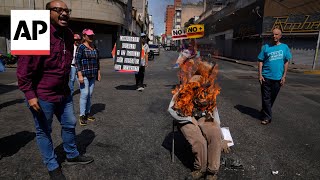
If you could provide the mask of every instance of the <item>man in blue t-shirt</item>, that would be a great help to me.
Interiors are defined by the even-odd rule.
[[[265,44],[262,49],[258,56],[258,65],[259,81],[261,85],[262,107],[261,112],[263,116],[261,123],[265,125],[271,122],[272,118],[272,111],[271,109],[276,98],[280,90],[280,87],[284,85],[289,62],[292,58],[289,47],[285,44],[280,42],[281,36],[282,38],[282,33],[280,29],[276,28],[273,31],[273,44]]]

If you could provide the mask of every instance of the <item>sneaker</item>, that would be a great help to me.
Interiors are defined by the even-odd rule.
[[[269,119],[265,118],[265,119],[261,121],[261,124],[266,125],[270,123],[271,123],[271,119]]]
[[[84,115],[83,115],[79,117],[79,122],[81,126],[86,126],[87,124],[87,117]]]
[[[196,170],[192,172],[184,179],[187,180],[198,180],[204,177],[205,173],[200,170]]]
[[[81,164],[83,165],[88,164],[94,161],[94,159],[92,158],[93,157],[80,155],[74,158],[67,158],[66,163],[66,164],[71,165],[77,164]]]
[[[139,87],[138,89],[137,87],[137,91],[143,91],[145,89],[143,87]]]
[[[177,63],[172,67],[175,69],[179,68],[179,64]]]
[[[87,119],[87,120],[91,121],[95,121],[95,117],[88,115],[86,115]]]
[[[63,174],[60,167],[58,168],[54,169],[56,170],[50,171],[49,170],[49,175],[51,180],[66,180],[66,178]]]

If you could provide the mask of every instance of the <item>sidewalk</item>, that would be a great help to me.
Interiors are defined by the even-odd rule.
[[[311,74],[315,74],[320,75],[320,66],[316,67],[316,70],[312,70],[312,67],[308,66],[309,65],[295,64],[289,64],[289,66],[288,71],[291,72],[298,73]],[[253,67],[257,69],[257,62],[248,61],[235,59],[219,56],[212,56],[215,58],[220,60],[227,61],[235,63],[244,65]]]

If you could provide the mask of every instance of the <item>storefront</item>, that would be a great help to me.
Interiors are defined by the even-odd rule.
[[[241,59],[251,61],[256,61],[258,53],[259,53],[263,44],[272,41],[271,35],[272,29],[276,27],[280,28],[283,32],[282,42],[286,43],[291,49],[293,56],[293,62],[297,64],[304,64],[311,65],[313,61],[318,35],[320,28],[320,6],[318,0],[309,0],[305,1],[295,0],[284,0],[280,1],[274,0],[262,0],[250,1],[238,0],[216,13],[199,22],[205,24],[205,37],[199,40],[199,45],[202,55],[213,54],[237,59]]]
[[[318,1],[309,1],[309,3],[305,3],[301,4],[301,2],[293,0],[290,1],[288,0],[283,1],[282,4],[276,3],[274,1],[266,0],[265,7],[265,12],[263,20],[263,31],[262,36],[266,38],[264,38],[264,42],[268,42],[268,37],[271,33],[273,28],[278,28],[282,30],[283,35],[282,42],[286,43],[291,49],[293,56],[293,63],[297,64],[301,64],[312,65],[314,58],[317,40],[320,29],[320,7]],[[273,11],[272,12],[271,8],[279,9],[279,12]]]

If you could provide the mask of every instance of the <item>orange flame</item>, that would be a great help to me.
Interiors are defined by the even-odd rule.
[[[177,112],[183,116],[193,116],[193,112],[197,110],[203,112],[213,112],[213,110],[216,106],[216,97],[220,92],[221,88],[217,85],[215,81],[217,78],[218,69],[217,65],[213,65],[206,62],[200,60],[193,61],[195,60],[189,60],[180,66],[181,69],[179,73],[180,83],[172,92],[174,94],[178,93],[173,107]]]

